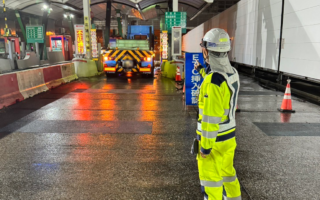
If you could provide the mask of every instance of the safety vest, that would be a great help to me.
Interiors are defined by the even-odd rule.
[[[225,89],[229,89],[230,95],[229,104],[228,109],[224,108],[224,112],[223,117],[219,116],[214,116],[210,115],[210,110],[203,111],[206,109],[216,109],[214,108],[205,108],[204,102],[204,98],[206,98],[207,92],[210,93],[210,91],[204,91],[200,92],[199,101],[199,118],[197,128],[197,134],[200,141],[201,136],[210,139],[215,138],[219,135],[223,135],[224,133],[228,133],[236,127],[235,115],[236,111],[236,107],[240,85],[238,72],[233,68],[234,73],[231,74],[214,71],[210,72],[206,77],[205,81],[202,84],[200,90],[207,89],[203,87],[203,84],[214,84],[213,87],[221,87],[215,85],[215,83],[219,85],[219,81],[221,85],[225,81],[228,87],[224,87]],[[206,123],[205,127],[208,130],[202,130],[202,123]],[[219,80],[214,80],[218,73],[220,76]],[[217,126],[216,127],[217,123],[219,126],[218,130],[215,130]],[[214,97],[211,101],[215,101]],[[224,78],[222,80],[221,76]],[[212,93],[208,95],[213,95]],[[223,101],[219,103],[224,103]]]
[[[219,133],[223,133],[236,127],[235,114],[236,113],[238,97],[240,86],[239,76],[237,70],[233,69],[235,73],[234,74],[230,74],[218,72],[212,72],[214,73],[218,73],[222,75],[225,78],[230,90],[232,92],[230,100],[230,107],[229,111],[225,110],[225,112],[228,112],[228,120],[222,123],[220,123],[219,132]]]

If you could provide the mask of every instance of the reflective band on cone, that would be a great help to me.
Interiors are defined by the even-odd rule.
[[[180,69],[177,65],[177,68],[175,80],[177,82],[181,82],[182,81],[181,78]]]
[[[292,106],[291,93],[290,84],[291,80],[289,79],[288,78],[286,90],[284,96],[281,107],[280,109],[277,109],[281,112],[288,112],[293,113],[296,111],[292,110]]]

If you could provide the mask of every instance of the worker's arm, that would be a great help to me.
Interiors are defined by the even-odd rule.
[[[198,72],[202,77],[203,78],[205,78],[206,74],[206,68],[205,68],[201,65],[199,64],[196,69]]]
[[[205,78],[206,74],[206,70],[205,69],[200,63],[197,59],[195,65],[195,68],[202,77],[203,78]]]
[[[211,83],[207,85],[206,94],[204,94],[203,112],[201,125],[202,129],[201,146],[201,153],[205,155],[209,155],[215,143],[219,130],[219,124],[224,114],[223,99],[224,94],[224,90],[226,83],[225,78],[221,75],[215,72],[212,76],[208,76],[205,78],[211,78]]]
[[[207,73],[206,74],[206,70],[203,66],[203,68],[201,68],[199,72],[202,77],[202,78],[206,78],[205,77]]]

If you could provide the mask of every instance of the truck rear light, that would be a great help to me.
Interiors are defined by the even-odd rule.
[[[149,65],[146,67],[151,68],[151,64],[147,64]]]
[[[106,56],[104,57],[104,61],[109,61],[114,60],[114,57],[110,57]]]
[[[144,59],[142,60],[150,62],[151,61],[151,57],[144,57]]]
[[[140,68],[140,70],[139,68],[140,72],[151,72],[151,68]]]

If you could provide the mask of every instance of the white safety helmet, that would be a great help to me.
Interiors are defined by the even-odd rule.
[[[212,29],[206,33],[202,40],[202,43],[199,45],[204,48],[205,48],[210,51],[223,53],[225,52],[229,52],[231,49],[230,38],[228,34],[225,30],[219,28],[215,28],[213,29]]]

